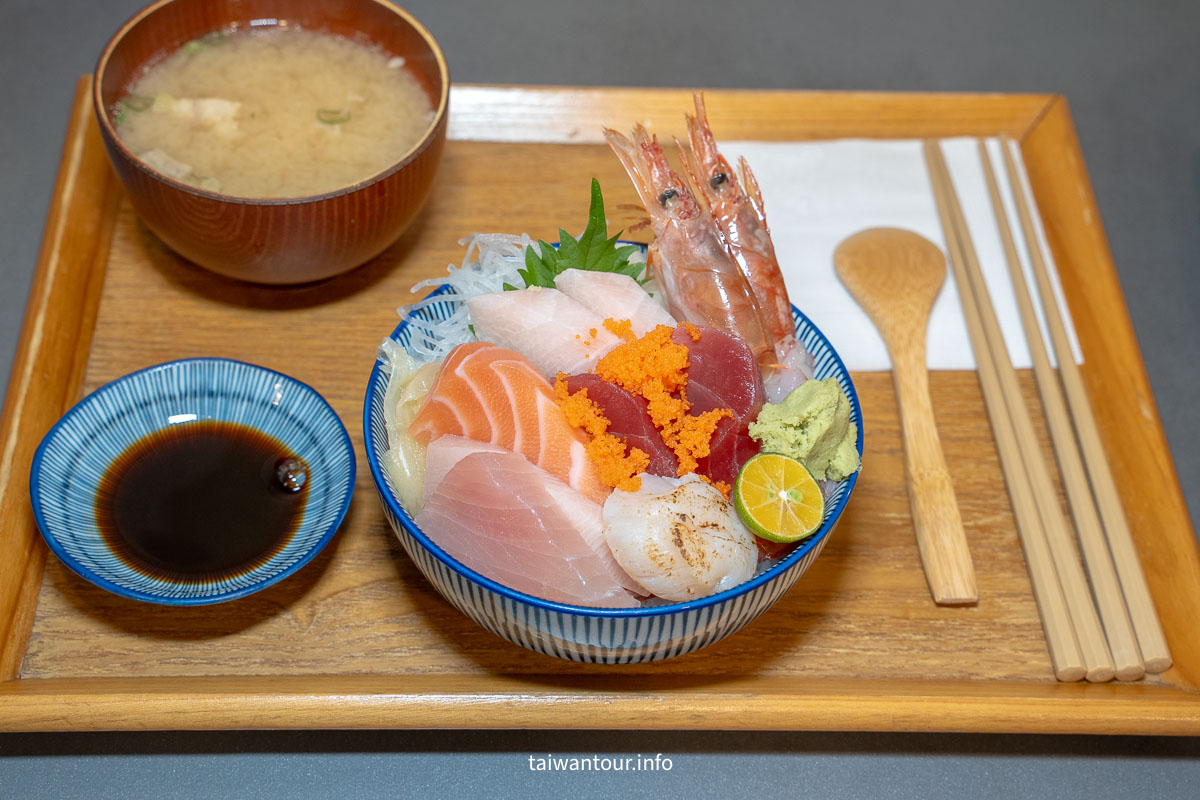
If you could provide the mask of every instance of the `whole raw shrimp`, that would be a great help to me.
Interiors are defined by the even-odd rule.
[[[686,115],[690,149],[679,147],[690,185],[705,201],[728,251],[748,279],[759,302],[776,353],[778,368],[765,373],[770,391],[772,381],[781,382],[770,394],[785,393],[812,375],[811,357],[796,339],[791,304],[766,221],[760,186],[744,157],[740,158],[736,173],[719,151],[708,123],[703,94],[697,91],[694,95],[696,116]]]
[[[774,342],[794,334],[791,306],[765,218],[759,186],[744,158],[740,158],[737,173],[720,153],[708,124],[702,93],[694,94],[696,116],[686,115],[691,150],[680,148],[684,165],[693,187],[703,197],[731,255],[741,268],[753,287]]]
[[[649,216],[656,239],[650,246],[649,261],[654,275],[661,286],[670,312],[678,319],[715,327],[736,335],[746,341],[761,365],[774,365],[776,357],[773,341],[753,289],[726,249],[710,215],[698,202],[683,180],[671,169],[663,149],[641,125],[635,125],[631,139],[614,130],[604,128],[604,135],[628,173]]]

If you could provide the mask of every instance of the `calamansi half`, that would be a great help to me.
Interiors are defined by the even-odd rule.
[[[732,492],[737,512],[746,526],[759,537],[774,542],[789,543],[798,541],[812,535],[820,527],[824,513],[824,499],[820,487],[804,465],[796,459],[785,455],[773,453],[761,453],[746,461],[739,473]]]

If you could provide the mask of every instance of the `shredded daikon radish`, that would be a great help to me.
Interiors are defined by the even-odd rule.
[[[419,282],[413,286],[412,291],[448,284],[450,292],[426,298],[398,309],[401,316],[408,318],[412,337],[408,352],[418,361],[441,360],[457,345],[477,339],[470,328],[470,319],[465,300],[480,294],[503,291],[504,285],[524,286],[519,270],[525,266],[524,251],[534,242],[528,235],[484,234],[476,233],[459,241],[468,247],[461,266],[449,265],[447,276]],[[434,304],[445,304],[453,310],[446,319],[430,321],[417,318],[413,312]]]

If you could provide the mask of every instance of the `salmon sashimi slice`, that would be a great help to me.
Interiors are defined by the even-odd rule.
[[[590,371],[598,359],[620,343],[620,339],[603,326],[604,317],[558,290],[541,287],[481,294],[466,300],[476,335],[482,340],[490,341],[512,349],[527,357],[544,376],[552,380],[559,371],[568,374]]]
[[[641,337],[659,325],[675,327],[677,321],[632,278],[624,274],[591,270],[567,269],[554,278],[555,287],[571,298],[590,309],[603,319],[611,319],[615,321],[629,320],[634,336]]]
[[[569,423],[558,403],[552,386],[523,355],[490,342],[473,342],[458,346],[448,355],[424,403],[409,427],[409,435],[425,446],[445,433],[513,450],[595,502],[603,502],[611,490],[600,479],[586,450],[587,436]]]
[[[590,606],[628,608],[640,605],[631,592],[641,592],[639,585],[619,567],[603,537],[602,507],[518,455],[510,452],[475,452],[460,458],[446,473],[414,519],[423,532],[440,547],[465,566],[511,589],[556,602]]]

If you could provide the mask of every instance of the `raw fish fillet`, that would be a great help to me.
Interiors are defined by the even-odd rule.
[[[742,466],[753,456],[760,452],[760,443],[749,436],[748,425],[753,417],[740,419],[725,418],[719,422],[710,443],[710,452],[708,456],[697,459],[697,471],[716,481],[721,481],[732,487]]]
[[[673,342],[689,347],[689,359],[687,395],[693,414],[700,414],[713,408],[730,408],[738,419],[756,418],[765,398],[760,368],[749,346],[739,338],[714,328],[699,326],[700,338],[694,341],[684,328],[677,328],[672,335]]]
[[[556,287],[571,298],[588,307],[602,319],[630,320],[634,335],[641,337],[659,325],[676,326],[676,320],[631,277],[619,273],[573,269],[567,269],[555,278]]]
[[[430,442],[426,451],[426,457],[422,501],[427,501],[450,470],[460,461],[467,456],[477,452],[496,453],[512,452],[502,447],[450,434],[445,434]]]
[[[476,452],[465,456],[450,468],[414,519],[421,529],[446,552],[472,570],[514,590],[556,602],[601,607],[635,607],[640,604],[629,591],[639,591],[639,586],[618,566],[603,538],[602,508],[515,453]]]
[[[515,451],[596,502],[602,502],[611,490],[600,481],[586,448],[587,435],[571,425],[558,405],[552,386],[521,354],[488,342],[473,342],[458,346],[448,355],[425,401],[409,428],[409,434],[420,443],[427,444],[445,434],[464,437]]]
[[[681,327],[672,334],[673,341],[688,346],[689,354],[687,397],[692,406],[689,413],[698,415],[714,408],[730,408],[735,415],[719,422],[711,440],[709,456],[698,459],[697,471],[716,481],[722,481],[732,486],[742,465],[760,450],[760,444],[749,436],[747,425],[757,417],[765,398],[760,368],[748,345],[739,338],[714,328],[700,327],[700,340],[694,341]]]
[[[583,389],[587,390],[588,398],[599,405],[604,415],[610,422],[609,433],[619,438],[626,446],[640,449],[651,458],[645,471],[652,474],[675,477],[678,469],[678,462],[674,453],[663,443],[661,434],[652,422],[647,409],[649,403],[642,397],[636,396],[619,386],[605,381],[592,372],[569,376],[567,383],[568,392],[574,393]]]
[[[543,375],[551,379],[559,372],[570,374],[592,370],[597,360],[621,341],[603,326],[604,317],[556,289],[542,288],[528,288],[522,290],[485,293],[466,300],[477,338],[502,345],[525,355]]]

